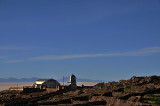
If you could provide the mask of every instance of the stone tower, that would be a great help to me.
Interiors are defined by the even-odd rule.
[[[71,89],[76,89],[77,88],[76,81],[76,76],[72,74],[70,77],[70,82],[69,80],[70,85],[69,85]]]

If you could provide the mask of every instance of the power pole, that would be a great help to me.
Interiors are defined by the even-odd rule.
[[[63,77],[63,87],[64,85],[64,75]]]
[[[18,83],[17,85],[17,96],[19,92],[18,89]]]

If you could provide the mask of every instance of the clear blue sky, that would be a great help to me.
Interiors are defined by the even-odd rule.
[[[28,78],[32,77],[49,78],[53,78],[57,79],[63,76],[68,76],[73,73],[78,77],[99,80],[114,80],[127,79],[134,75],[137,76],[160,75],[160,4],[160,0],[85,0],[0,0],[0,78],[6,78],[13,77],[20,78],[24,77]]]

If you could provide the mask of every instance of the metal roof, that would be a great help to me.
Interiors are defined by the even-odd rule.
[[[55,79],[39,79],[37,80],[35,81],[44,81],[53,80]]]

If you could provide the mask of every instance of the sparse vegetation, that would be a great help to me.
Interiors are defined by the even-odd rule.
[[[83,90],[80,90],[78,93],[78,95],[80,95],[84,93]]]
[[[140,102],[145,103],[150,103],[156,105],[160,105],[160,95],[151,94],[147,95],[144,97],[143,96]]]

